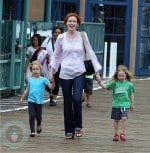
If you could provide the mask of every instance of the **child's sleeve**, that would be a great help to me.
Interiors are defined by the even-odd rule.
[[[129,89],[129,91],[130,95],[134,93],[135,93],[135,88],[132,82]]]
[[[114,81],[110,81],[106,86],[108,90],[112,90],[115,86],[115,82]]]

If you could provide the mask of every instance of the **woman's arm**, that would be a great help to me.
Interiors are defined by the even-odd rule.
[[[101,70],[102,68],[101,64],[98,62],[96,55],[92,48],[87,35],[85,31],[85,45],[90,55],[90,57],[92,61],[93,67],[94,65],[95,72],[97,72]]]
[[[60,34],[57,39],[55,43],[55,47],[53,55],[51,60],[50,63],[49,68],[50,66],[50,74],[55,74],[57,72],[61,62],[63,53],[62,52],[62,43],[64,36],[63,34]]]
[[[101,82],[101,77],[99,73],[100,72],[97,72],[95,73],[96,79],[98,83]]]

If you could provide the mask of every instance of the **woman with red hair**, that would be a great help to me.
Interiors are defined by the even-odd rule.
[[[64,101],[64,118],[65,134],[65,138],[68,139],[73,139],[75,134],[77,138],[82,136],[82,102],[81,102],[85,76],[84,75],[85,70],[84,61],[84,53],[83,42],[80,31],[77,31],[77,27],[80,26],[81,22],[80,17],[75,13],[68,13],[64,19],[64,23],[67,28],[67,32],[64,33],[59,35],[56,41],[54,53],[51,61],[50,66],[51,67],[50,72],[51,75],[50,79],[53,79],[53,74],[55,74],[58,70],[60,64],[61,64],[61,68],[59,78],[60,76],[60,82],[62,89]],[[101,78],[100,79],[99,70],[101,70],[101,65],[100,65],[88,40],[88,39],[87,35],[85,35],[88,42],[88,46],[92,60],[96,75],[96,78],[99,82]]]

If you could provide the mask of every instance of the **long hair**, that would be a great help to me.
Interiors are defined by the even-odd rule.
[[[34,38],[36,37],[38,40],[38,46],[41,46],[42,42],[42,38],[41,38],[40,34],[34,34],[31,38],[31,45],[34,46],[33,41]]]
[[[133,76],[129,71],[126,66],[122,65],[119,65],[116,70],[116,71],[113,76],[112,79],[112,80],[117,81],[118,79],[118,72],[121,71],[125,72],[126,76],[126,78],[128,81],[132,81],[130,80],[134,77]]]

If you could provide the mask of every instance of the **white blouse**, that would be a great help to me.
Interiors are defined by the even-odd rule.
[[[50,65],[55,71],[54,73],[58,71],[58,68],[61,63],[61,65],[60,78],[65,79],[73,79],[78,76],[84,73],[85,72],[84,59],[84,54],[83,43],[82,38],[80,34],[73,38],[74,39],[66,37],[66,32],[64,33],[59,35],[57,39],[55,44],[55,48],[54,52]],[[87,36],[86,34],[86,38],[88,41],[88,47],[92,61],[95,71],[95,72],[99,72],[97,71],[101,70],[101,65],[100,65],[94,52],[92,49]]]

